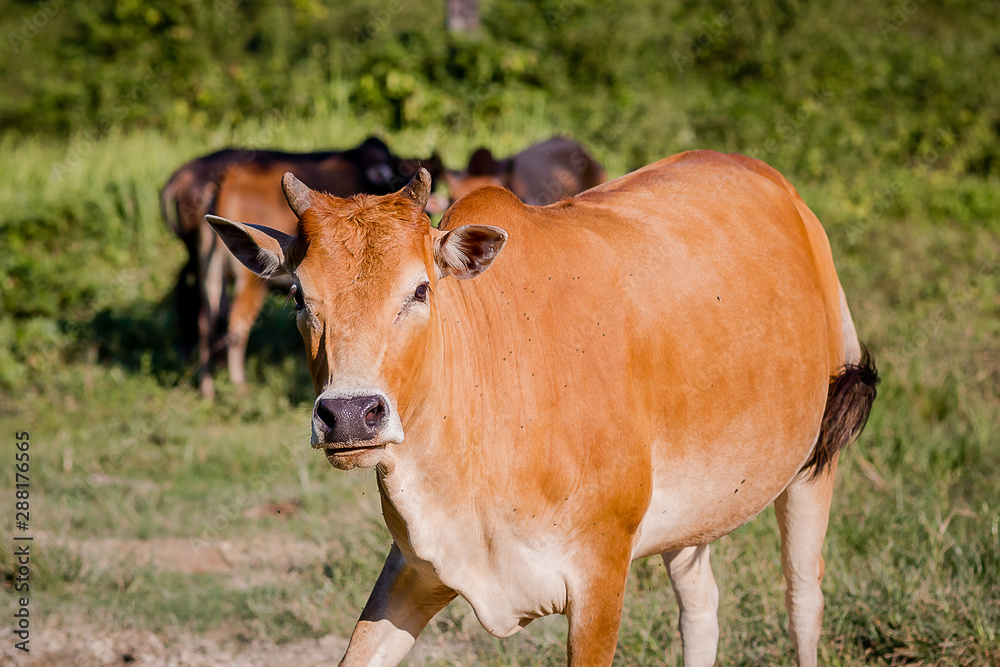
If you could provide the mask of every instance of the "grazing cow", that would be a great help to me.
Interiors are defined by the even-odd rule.
[[[467,169],[463,172],[446,171],[444,177],[452,203],[474,190],[490,185],[506,187],[525,203],[533,205],[547,205],[577,194],[604,182],[606,177],[603,169],[580,144],[562,137],[554,137],[546,141],[532,146],[509,158],[496,160],[488,149],[480,148],[472,154]]]
[[[201,393],[208,398],[215,392],[210,370],[213,351],[226,346],[231,380],[239,387],[245,384],[244,364],[248,335],[266,296],[268,285],[239,265],[221,245],[203,219],[208,212],[267,225],[293,232],[296,218],[289,212],[280,188],[281,173],[291,170],[312,187],[343,197],[359,193],[386,194],[406,183],[422,165],[436,177],[444,170],[438,158],[406,160],[393,155],[382,141],[372,136],[356,148],[347,151],[302,153],[226,149],[191,161],[176,171],[160,194],[165,219],[187,246],[190,257],[177,282],[178,316],[184,340],[196,322],[200,369],[199,373]],[[229,309],[223,301],[228,282],[234,285]],[[278,279],[269,286],[287,291],[288,283]],[[191,317],[191,306],[196,306],[197,317]]]
[[[212,225],[246,267],[264,276],[289,275],[316,395],[312,418],[312,443],[335,468],[375,467],[384,516],[394,541],[341,664],[398,664],[430,618],[459,594],[468,600],[486,630],[499,637],[509,636],[537,617],[567,614],[570,665],[609,665],[614,657],[630,561],[660,553],[679,601],[685,665],[711,665],[716,657],[718,592],[709,562],[709,543],[743,524],[774,501],[779,524],[791,634],[799,665],[815,665],[823,607],[821,554],[840,449],[861,432],[874,399],[878,373],[858,341],[824,230],[792,186],[773,168],[747,157],[700,151],[675,155],[553,206],[528,207],[503,188],[483,188],[458,201],[434,230],[424,212],[431,180],[423,170],[400,193],[342,199],[311,191],[289,173],[283,178],[284,193],[301,224],[296,235],[210,217]]]

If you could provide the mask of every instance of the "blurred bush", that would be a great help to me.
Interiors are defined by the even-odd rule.
[[[815,175],[832,164],[870,165],[872,160],[941,162],[956,173],[1000,174],[1000,88],[990,83],[1000,79],[1000,6],[990,0],[905,0],[877,5],[839,0],[826,4],[793,0],[631,1],[563,0],[483,2],[483,30],[477,40],[445,32],[442,1],[352,0],[325,5],[313,0],[284,3],[267,0],[166,0],[153,6],[133,0],[13,2],[0,18],[0,34],[7,35],[0,75],[0,126],[21,131],[64,134],[122,126],[174,128],[236,124],[278,111],[293,117],[335,107],[369,118],[389,130],[443,125],[458,132],[489,125],[511,111],[544,108],[556,124],[585,142],[614,143],[632,167],[684,147],[709,146],[782,157],[783,166]]]

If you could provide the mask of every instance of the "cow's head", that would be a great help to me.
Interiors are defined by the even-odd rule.
[[[512,160],[496,160],[490,151],[485,148],[479,148],[471,156],[466,171],[457,171],[445,170],[443,176],[448,189],[450,204],[478,189],[488,186],[508,187],[507,182]]]
[[[363,178],[359,192],[374,194],[387,194],[395,191],[411,180],[421,167],[427,169],[431,177],[431,186],[432,192],[440,180],[445,170],[443,163],[436,151],[428,158],[402,158],[392,153],[384,141],[375,136],[371,136],[355,149],[344,152],[349,160],[361,169]]]
[[[303,337],[316,395],[312,418],[312,447],[324,450],[332,466],[343,469],[373,466],[381,460],[387,445],[403,443],[404,433],[398,406],[411,400],[426,365],[421,363],[427,353],[429,327],[435,308],[435,288],[439,281],[453,276],[462,279],[474,278],[488,268],[506,242],[506,232],[493,226],[466,225],[447,232],[433,229],[424,210],[430,193],[431,178],[423,168],[398,192],[382,196],[361,195],[344,199],[313,191],[287,172],[281,181],[289,205],[299,219],[297,234],[290,236],[269,228],[205,216],[235,256],[250,270],[266,278],[288,273],[294,282],[290,296],[295,301],[298,327]]]

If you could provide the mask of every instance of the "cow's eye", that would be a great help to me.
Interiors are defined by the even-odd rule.
[[[301,291],[298,286],[293,284],[286,299],[290,298],[294,300],[297,312],[301,312],[305,306],[303,297]]]
[[[428,283],[421,283],[416,289],[414,295],[414,299],[420,302],[424,302],[426,299],[428,288]]]

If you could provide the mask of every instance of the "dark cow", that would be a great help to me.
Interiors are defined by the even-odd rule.
[[[463,172],[446,171],[444,176],[452,203],[469,193],[484,186],[493,185],[504,187],[510,190],[525,203],[533,205],[547,205],[579,193],[604,182],[606,176],[603,169],[580,144],[562,137],[555,137],[535,145],[511,157],[497,160],[487,148],[480,148],[472,154],[467,169]]]
[[[371,137],[351,150],[292,153],[270,150],[224,149],[188,162],[173,174],[161,193],[163,217],[189,250],[189,259],[178,277],[176,294],[182,341],[198,340],[201,394],[210,398],[215,392],[210,370],[213,355],[226,346],[231,379],[239,386],[245,383],[244,363],[247,337],[266,295],[267,284],[236,263],[204,222],[205,213],[231,214],[278,228],[293,224],[279,184],[284,171],[291,171],[318,190],[344,197],[356,194],[386,194],[400,188],[423,166],[437,179],[444,168],[436,155],[426,160],[399,158],[377,137]],[[226,284],[234,283],[230,308],[225,301]],[[288,289],[280,280],[270,283],[276,289]]]

